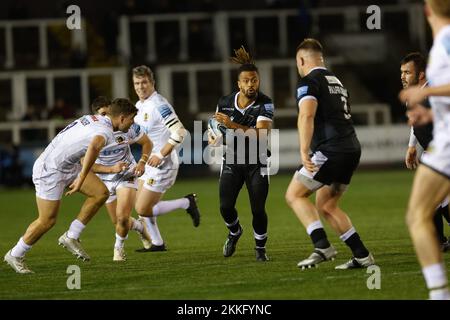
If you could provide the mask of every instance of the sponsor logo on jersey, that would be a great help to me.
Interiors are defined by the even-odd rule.
[[[118,136],[116,139],[116,143],[119,143],[117,144],[123,143],[125,139],[121,136]]]
[[[298,98],[306,94],[308,90],[308,86],[301,86],[303,87],[299,87],[297,90],[297,96]]]
[[[172,112],[171,108],[167,105],[166,104],[158,107],[158,110],[163,118],[164,120],[172,114]]]
[[[83,117],[80,121],[83,126],[86,126],[90,124],[89,120],[85,117]]]
[[[149,119],[149,115],[146,113],[144,113],[144,121],[148,121]]]
[[[327,80],[329,84],[338,84],[342,86],[343,86],[339,79],[337,77],[333,76],[325,76],[325,77]]]

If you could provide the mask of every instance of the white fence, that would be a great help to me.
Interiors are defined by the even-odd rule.
[[[0,72],[0,80],[9,80],[11,83],[12,113],[8,115],[11,120],[16,120],[21,119],[24,115],[28,106],[27,83],[27,79],[45,79],[46,101],[47,106],[53,106],[55,98],[55,82],[59,78],[63,78],[76,77],[80,79],[80,92],[82,112],[85,114],[90,112],[89,85],[89,78],[95,76],[111,76],[112,93],[114,98],[119,97],[128,97],[128,87],[129,81],[126,68],[89,68],[87,69],[68,69],[52,70],[22,71]]]
[[[24,39],[14,39],[13,34],[13,29],[28,27],[38,28],[38,35],[39,51],[35,55],[39,57],[37,65],[40,67],[45,68],[49,66],[48,41],[47,32],[50,26],[57,25],[62,26],[60,25],[66,26],[66,19],[32,19],[30,20],[14,20],[0,21],[0,29],[3,29],[5,34],[5,57],[4,68],[9,69],[15,67],[14,50],[14,41],[24,41]],[[84,54],[87,49],[87,44],[85,30],[85,21],[82,19],[82,27],[78,30],[70,30],[71,40],[71,48],[80,50]]]
[[[156,47],[157,22],[174,22],[178,24],[179,32],[179,49],[178,59],[183,62],[189,61],[189,21],[210,20],[213,27],[214,55],[223,61],[227,60],[231,52],[230,43],[230,20],[239,18],[245,20],[245,35],[246,41],[250,48],[254,48],[255,40],[255,20],[259,18],[276,18],[278,22],[278,43],[273,43],[282,58],[288,54],[288,18],[299,16],[300,11],[296,9],[272,10],[222,11],[211,13],[192,13],[122,16],[119,23],[118,51],[126,64],[132,56],[131,45],[130,23],[145,23],[147,34],[146,60],[150,63],[155,63],[158,59]],[[335,32],[361,32],[361,15],[366,15],[367,6],[350,6],[346,7],[331,7],[311,9],[308,13],[312,16],[312,36],[319,35],[319,18],[326,16],[341,16],[344,21],[344,29]],[[426,23],[423,13],[423,5],[417,4],[402,4],[381,6],[382,27],[384,22],[383,17],[385,13],[394,13],[403,12],[408,15],[408,21],[409,39],[419,45],[418,49],[426,52]]]

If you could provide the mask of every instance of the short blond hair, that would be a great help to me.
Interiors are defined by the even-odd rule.
[[[429,5],[431,9],[436,15],[447,18],[450,18],[450,1],[448,0],[425,0],[428,5]]]

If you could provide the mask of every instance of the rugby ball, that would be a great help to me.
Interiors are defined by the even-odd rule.
[[[208,121],[208,131],[210,132],[214,139],[218,139],[226,134],[227,127],[226,127],[221,123],[214,118],[210,118]]]

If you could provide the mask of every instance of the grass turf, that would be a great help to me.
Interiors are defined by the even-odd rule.
[[[193,228],[191,219],[182,209],[158,218],[158,223],[169,250],[155,253],[137,253],[133,250],[142,246],[135,232],[131,233],[126,243],[128,259],[125,263],[113,263],[112,258],[114,231],[105,209],[101,209],[82,234],[83,246],[92,258],[91,262],[81,262],[57,245],[57,239],[69,227],[84,199],[79,195],[64,198],[56,226],[39,241],[27,256],[28,266],[37,273],[30,275],[17,275],[4,262],[0,267],[0,299],[223,299],[294,299],[427,299],[427,292],[404,221],[405,210],[412,180],[412,173],[404,171],[367,172],[361,171],[356,174],[342,202],[342,208],[349,213],[353,223],[369,250],[373,253],[381,271],[381,290],[369,290],[365,284],[370,275],[364,270],[334,270],[334,266],[350,258],[350,251],[330,229],[326,227],[330,240],[340,253],[335,261],[321,264],[318,268],[302,271],[296,267],[297,262],[311,253],[312,244],[303,227],[285,203],[283,196],[291,176],[283,175],[272,177],[267,205],[269,220],[269,240],[266,248],[271,261],[264,263],[255,262],[253,234],[248,196],[244,187],[236,204],[244,231],[234,256],[224,259],[221,248],[228,232],[219,213],[218,178],[187,180],[181,180],[166,194],[165,199],[180,197],[191,192],[198,192],[202,216],[199,228]],[[2,255],[13,246],[29,224],[37,216],[33,190],[1,190],[0,195],[0,251]],[[81,290],[69,290],[65,284],[69,276],[66,272],[69,265],[78,265],[81,270]]]

